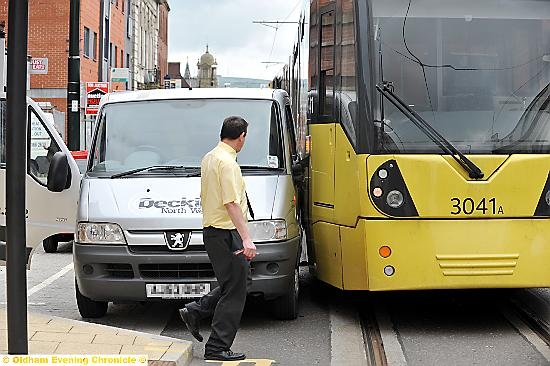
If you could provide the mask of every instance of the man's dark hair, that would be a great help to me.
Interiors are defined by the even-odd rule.
[[[233,140],[237,139],[243,132],[246,134],[248,125],[248,122],[241,117],[237,116],[228,116],[223,122],[223,123],[220,135],[220,139],[222,140],[227,138]]]

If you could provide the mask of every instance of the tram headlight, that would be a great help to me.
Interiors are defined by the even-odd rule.
[[[378,176],[382,179],[386,179],[388,176],[388,171],[385,169],[380,169],[378,172]]]
[[[400,191],[396,190],[391,190],[387,195],[386,199],[387,203],[390,207],[395,209],[401,207],[404,201],[404,197],[402,193]]]

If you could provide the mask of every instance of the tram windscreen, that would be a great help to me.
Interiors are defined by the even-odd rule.
[[[550,1],[530,0],[373,0],[373,10],[376,49],[382,49],[382,67],[375,61],[379,83],[382,79],[393,83],[395,93],[464,154],[550,153],[550,8]],[[378,141],[378,151],[396,153],[441,153],[441,149],[392,104],[384,97],[384,131]]]

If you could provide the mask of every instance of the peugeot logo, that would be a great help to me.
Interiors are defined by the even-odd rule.
[[[185,231],[165,231],[165,238],[167,245],[170,250],[178,251],[182,251],[187,249],[190,239],[190,233]]]

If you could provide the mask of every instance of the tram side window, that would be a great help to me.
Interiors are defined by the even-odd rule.
[[[335,20],[334,11],[328,11],[328,12],[321,14],[321,28],[320,51],[320,63],[319,86],[319,107],[320,117],[324,119],[330,119],[333,113],[334,101],[334,62]]]
[[[310,12],[309,43],[309,63],[307,68],[308,72],[308,97],[307,110],[308,118],[315,117],[318,113],[318,86],[319,40],[319,24],[317,14],[318,9],[317,6],[317,1],[312,1],[310,7]]]
[[[6,101],[2,100],[0,103],[0,166],[5,168],[6,160]]]
[[[339,69],[340,87],[336,94],[337,105],[342,126],[349,138],[353,146],[356,146],[356,126],[357,120],[356,116],[357,108],[356,66],[355,23],[353,9],[353,0],[343,0],[341,5],[343,10],[338,14],[342,17],[338,22],[338,27],[342,27],[339,33],[338,45],[341,57],[339,59],[340,65]]]

